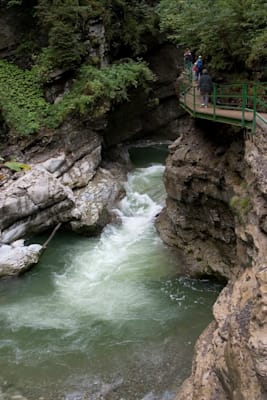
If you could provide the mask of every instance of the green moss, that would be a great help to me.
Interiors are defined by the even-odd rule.
[[[248,196],[240,197],[235,195],[235,196],[232,197],[230,201],[230,206],[231,208],[237,215],[242,217],[247,215],[250,208],[250,200]]]
[[[240,185],[243,190],[246,190],[248,185],[246,181],[244,180],[243,180]]]
[[[92,65],[97,66],[101,65],[100,64],[100,58],[97,56],[93,56],[89,58],[91,59],[90,60],[92,64]]]

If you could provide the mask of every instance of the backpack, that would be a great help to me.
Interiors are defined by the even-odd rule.
[[[202,69],[202,61],[203,60],[199,59],[197,61],[197,66],[199,71],[203,70]]]

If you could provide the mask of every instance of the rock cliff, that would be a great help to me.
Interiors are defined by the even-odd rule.
[[[20,239],[28,238],[34,234],[53,229],[59,223],[65,223],[65,227],[86,235],[97,235],[112,217],[111,208],[124,192],[123,184],[126,178],[127,162],[111,162],[104,167],[102,157],[102,136],[95,131],[76,121],[65,122],[57,131],[42,132],[40,139],[34,138],[28,138],[18,146],[10,146],[6,151],[15,154],[30,166],[31,170],[18,172],[10,176],[7,172],[6,181],[2,180],[0,199],[0,277],[19,274],[37,262],[41,253],[40,246],[23,246],[22,241],[16,242]],[[20,243],[19,247],[16,243]]]
[[[34,234],[52,229],[59,223],[79,233],[94,235],[99,233],[112,217],[110,210],[114,204],[124,193],[123,184],[129,164],[122,156],[123,149],[119,151],[112,162],[107,163],[117,145],[136,139],[154,136],[176,137],[179,118],[183,112],[178,109],[173,83],[177,74],[178,52],[177,47],[162,42],[161,38],[156,38],[149,49],[149,54],[143,56],[156,76],[156,81],[149,95],[143,90],[133,88],[129,96],[129,100],[117,105],[105,104],[105,110],[100,117],[93,118],[91,114],[68,116],[58,129],[40,128],[36,134],[23,137],[9,135],[4,120],[0,114],[1,157],[6,161],[13,159],[31,166],[31,171],[22,171],[15,174],[0,166],[0,246],[10,262],[14,253],[12,242],[26,238]],[[14,60],[24,68],[31,67],[32,59],[29,65],[25,57],[17,57],[22,33],[25,28],[35,29],[31,13],[22,14],[15,25],[16,11],[11,8],[5,8],[0,18],[3,40],[0,41],[0,58]],[[108,62],[107,46],[102,18],[88,21],[88,29],[87,46],[89,61],[93,58],[99,59],[99,67],[106,66]],[[73,82],[73,72],[70,65],[70,71],[67,67],[50,71],[48,82],[43,89],[45,97],[50,103],[60,102]],[[26,261],[25,254],[32,254],[28,248],[21,246],[10,270],[12,275],[20,272],[26,269]],[[29,266],[38,261],[39,249],[34,258],[29,256]],[[2,276],[7,275],[7,262],[2,267]],[[44,41],[43,32],[40,36],[40,42]],[[21,262],[17,261],[21,253]]]
[[[157,227],[164,241],[182,253],[184,257],[184,272],[192,275],[213,276],[226,279],[227,283],[213,307],[214,320],[201,335],[196,344],[191,376],[185,381],[175,400],[263,400],[267,398],[267,252],[266,220],[267,210],[266,196],[267,184],[266,132],[258,131],[255,136],[247,138],[239,131],[213,124],[201,123],[197,126],[190,121],[180,138],[171,145],[164,178],[168,196],[166,208],[158,218]]]

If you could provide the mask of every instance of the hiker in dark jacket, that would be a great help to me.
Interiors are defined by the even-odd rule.
[[[206,107],[207,109],[208,104],[209,96],[212,92],[212,79],[210,75],[208,73],[207,69],[204,69],[199,81],[198,88],[200,89],[201,103],[201,107]]]

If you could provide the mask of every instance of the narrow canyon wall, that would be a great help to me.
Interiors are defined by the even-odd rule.
[[[158,218],[157,227],[164,241],[183,254],[184,272],[193,275],[216,276],[227,280],[227,284],[219,296],[213,308],[214,320],[201,335],[196,344],[191,376],[185,381],[175,400],[263,400],[267,398],[267,233],[266,228],[267,206],[266,198],[267,184],[267,133],[259,130],[255,136],[247,138],[237,130],[214,124],[202,123],[195,125],[190,119],[180,138],[171,145],[164,178],[168,195],[166,208]]]
[[[126,102],[119,104],[105,104],[105,114],[94,118],[90,114],[70,116],[56,129],[41,128],[36,134],[25,137],[17,137],[9,135],[8,128],[0,112],[0,152],[4,161],[14,160],[31,166],[31,171],[12,172],[2,163],[0,167],[0,256],[0,276],[15,275],[27,269],[27,259],[30,265],[37,262],[40,252],[40,248],[27,249],[23,244],[23,240],[35,234],[52,229],[59,223],[81,234],[94,235],[99,234],[103,228],[113,217],[111,208],[124,193],[123,183],[130,165],[120,144],[133,140],[153,136],[168,138],[176,137],[177,127],[182,112],[178,107],[173,83],[176,77],[178,64],[178,51],[175,46],[162,42],[162,38],[155,38],[149,49],[149,54],[143,56],[157,77],[149,94],[143,89],[133,88]],[[22,13],[18,15],[13,9],[0,7],[3,12],[0,17],[2,38],[0,42],[0,58],[14,61],[22,68],[31,68],[31,52],[19,52],[24,30],[34,32],[36,28],[31,13]],[[107,66],[109,58],[103,21],[99,19],[88,21],[87,53],[86,62],[98,59],[100,67]],[[70,89],[73,82],[74,73],[70,65],[70,69],[54,69],[49,76],[49,80],[43,89],[46,100],[53,104],[59,102]],[[37,38],[40,46],[45,46],[47,40],[46,33],[39,29]]]
[[[156,42],[148,54],[144,54],[144,59],[155,76],[155,82],[152,86],[149,94],[142,89],[134,90],[131,94],[129,101],[117,105],[109,114],[107,122],[107,126],[104,132],[104,143],[108,147],[127,141],[152,137],[172,139],[176,139],[179,128],[182,123],[181,117],[185,114],[184,110],[178,107],[177,97],[175,93],[175,88],[174,84],[178,73],[178,62],[181,57],[176,46],[166,43]]]

